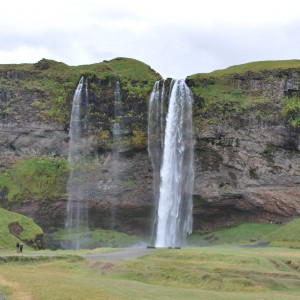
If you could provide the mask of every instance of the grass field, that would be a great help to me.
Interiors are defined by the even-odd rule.
[[[245,224],[200,235],[196,234],[190,237],[189,242],[191,246],[178,249],[154,249],[152,253],[136,259],[126,260],[111,260],[98,256],[97,261],[84,258],[84,254],[97,254],[103,252],[122,251],[116,248],[102,248],[91,250],[52,250],[34,251],[27,247],[22,255],[9,247],[3,247],[0,251],[0,300],[3,293],[9,300],[43,300],[70,299],[75,300],[92,299],[176,299],[285,299],[298,299],[300,291],[300,219],[296,219],[284,225],[268,224]],[[7,222],[16,217],[20,223],[30,223],[30,219],[3,210],[1,220]],[[256,247],[257,242],[268,242],[271,247]],[[9,240],[8,245],[15,243]]]
[[[198,299],[298,299],[300,290],[300,252],[294,249],[265,247],[261,248],[241,248],[236,246],[224,247],[207,247],[172,249],[157,249],[152,254],[128,261],[89,261],[76,255],[82,254],[83,250],[79,251],[39,252],[26,253],[22,256],[10,253],[3,253],[0,263],[0,285],[3,291],[9,295],[9,299],[41,299],[45,300],[66,299]],[[43,252],[47,256],[40,256]]]

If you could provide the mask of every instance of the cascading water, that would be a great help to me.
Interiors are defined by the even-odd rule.
[[[154,224],[152,238],[152,242],[153,244],[157,227],[157,211],[159,196],[160,172],[161,161],[163,149],[163,142],[165,122],[164,110],[165,82],[164,80],[161,92],[160,91],[160,81],[157,81],[155,84],[149,100],[148,123],[148,151],[152,166],[153,170],[153,179],[154,201],[155,205],[154,218]]]
[[[82,148],[81,135],[82,127],[81,114],[82,94],[84,83],[84,79],[82,76],[73,97],[72,111],[71,113],[69,137],[69,145],[68,162],[70,171],[68,185],[68,193],[67,216],[65,227],[72,235],[72,242],[68,247],[79,249],[81,244],[80,233],[82,227],[86,227],[88,220],[86,203],[83,195],[82,194],[82,175],[79,170],[82,160]],[[84,97],[87,98],[87,93]]]
[[[157,223],[156,238],[155,246],[159,247],[177,247],[182,245],[185,241],[186,235],[192,233],[192,193],[194,177],[193,162],[193,146],[192,107],[193,101],[191,93],[189,89],[183,80],[176,80],[171,83],[169,99],[169,108],[166,123],[162,161],[160,172],[160,184]],[[158,95],[158,86],[154,86],[154,91],[153,98],[150,102],[150,107],[152,101],[155,102],[155,95]],[[154,157],[152,149],[148,152],[152,158]]]
[[[110,207],[111,215],[111,229],[115,229],[116,225],[116,205],[115,201],[119,198],[119,184],[120,162],[120,154],[119,154],[121,142],[121,126],[119,121],[123,114],[121,88],[119,82],[116,83],[114,94],[115,101],[114,102],[114,116],[116,121],[113,125],[113,131],[112,129],[113,137],[113,142],[112,165],[112,176],[111,174],[114,191],[114,200],[111,204],[111,209]]]

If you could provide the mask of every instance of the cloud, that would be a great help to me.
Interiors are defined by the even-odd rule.
[[[262,1],[211,0],[206,2],[196,0],[176,1],[161,1],[155,0],[142,2],[133,0],[122,1],[70,0],[59,1],[15,0],[2,4],[3,13],[0,20],[0,63],[36,62],[43,57],[54,59],[72,65],[95,63],[120,56],[136,58],[148,64],[165,77],[183,78],[194,73],[205,72],[251,61],[277,59],[288,59],[297,58],[300,40],[298,33],[300,23],[298,19],[298,2],[293,0],[280,1],[273,0],[272,4]]]

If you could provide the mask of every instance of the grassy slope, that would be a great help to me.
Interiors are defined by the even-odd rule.
[[[300,248],[300,219],[298,218],[290,222],[285,225],[280,227],[275,231],[267,235],[266,238],[272,245],[281,246],[287,246],[291,247]]]
[[[236,74],[242,74],[248,72],[256,72],[254,73],[276,70],[282,70],[294,68],[300,68],[300,60],[279,60],[275,61],[264,61],[252,62],[239,65],[232,66],[222,70],[216,70],[210,73],[199,73],[188,77],[193,78],[201,77],[205,78],[209,75],[214,76],[220,76]]]
[[[79,229],[77,228],[74,232],[70,232],[70,230],[61,229],[53,234],[52,237],[55,241],[59,241],[68,242],[74,240],[79,234],[82,248],[91,249],[89,248],[104,247],[128,247],[132,246],[136,244],[144,244],[147,239],[143,240],[143,237],[139,236],[129,235],[121,232],[110,230],[104,230],[99,228],[92,230],[83,227]],[[78,232],[75,231],[78,230]]]
[[[250,223],[248,224],[243,224],[233,227],[226,228],[203,234],[192,234],[188,239],[188,244],[192,246],[205,246],[227,244],[248,244],[254,242],[267,241],[266,236],[270,233],[276,231],[279,227],[279,225],[273,224],[260,224]]]
[[[300,217],[284,225],[270,224],[258,224],[254,223],[248,224],[242,224],[234,227],[226,228],[203,234],[192,234],[188,239],[188,244],[192,246],[206,246],[228,244],[251,244],[261,242],[267,242],[275,246],[280,246],[300,248]]]
[[[170,250],[166,249],[156,250],[153,254],[127,262],[87,262],[73,257],[45,259],[20,257],[18,261],[1,263],[0,285],[6,288],[12,300],[17,299],[20,294],[39,300],[68,299],[78,300],[87,299],[206,299],[298,299],[299,293],[300,274],[298,270],[300,259],[299,251],[281,248],[242,249],[238,248],[189,248],[177,250]],[[17,266],[19,272],[14,272]]]
[[[36,235],[43,233],[42,229],[37,225],[33,221],[33,220],[22,215],[12,212],[0,208],[0,250],[8,250],[15,249],[16,242],[20,240],[9,232],[8,225],[12,223],[17,222],[23,227],[23,231],[20,235],[20,239],[30,241],[34,241]]]

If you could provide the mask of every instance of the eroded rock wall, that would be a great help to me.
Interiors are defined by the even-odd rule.
[[[300,215],[300,133],[299,126],[291,126],[289,120],[299,112],[293,111],[294,115],[284,115],[284,107],[283,102],[287,99],[293,97],[295,102],[300,101],[299,95],[300,71],[292,68],[291,70],[276,70],[259,73],[248,72],[244,74],[233,74],[227,77],[227,83],[233,91],[229,91],[230,96],[238,94],[241,98],[245,97],[247,101],[251,100],[252,104],[242,109],[226,99],[226,104],[218,110],[214,107],[205,111],[206,116],[198,124],[195,129],[196,144],[195,149],[195,167],[194,208],[194,230],[204,231],[214,227],[221,227],[246,222],[286,222]],[[203,107],[207,99],[200,94],[195,99],[196,114],[198,118],[197,106]],[[207,83],[209,79],[201,81]],[[192,80],[190,86],[195,84]]]

